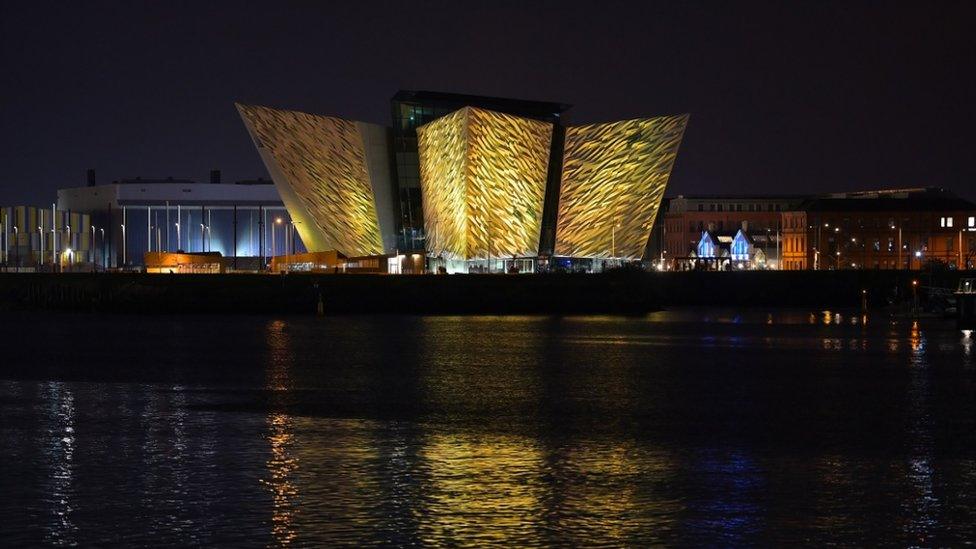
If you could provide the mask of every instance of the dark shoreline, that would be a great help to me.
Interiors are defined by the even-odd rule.
[[[414,314],[643,314],[669,306],[860,307],[863,295],[869,307],[879,307],[911,300],[913,279],[923,290],[930,286],[954,288],[960,277],[975,274],[955,271],[928,272],[908,271],[806,271],[645,273],[637,270],[600,274],[392,276],[382,275],[320,275],[310,274],[264,275],[251,274],[195,275],[0,273],[0,310],[35,309],[141,313],[269,313],[316,314],[321,294],[324,314],[398,313]]]

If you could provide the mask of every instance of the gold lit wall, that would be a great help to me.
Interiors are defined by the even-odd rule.
[[[384,252],[378,216],[369,177],[364,141],[358,123],[338,118],[238,104],[238,108],[270,172],[290,216],[297,221],[296,228],[307,249],[312,252],[336,250],[348,256],[376,255]]]
[[[538,255],[538,250],[552,131],[552,124],[471,107],[466,107],[418,128],[418,140],[422,198],[428,252],[445,258],[462,260],[491,257],[524,257]]]
[[[566,133],[557,223],[555,252],[558,256],[639,259],[643,256],[650,231],[665,191],[666,186],[688,119],[687,114],[572,127],[567,128]]]

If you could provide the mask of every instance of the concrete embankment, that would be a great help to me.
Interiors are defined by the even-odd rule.
[[[0,309],[50,309],[161,313],[283,313],[316,314],[320,295],[325,314],[383,313],[444,314],[639,314],[669,306],[860,307],[863,294],[872,307],[912,298],[912,280],[917,280],[920,288],[929,286],[954,287],[962,272],[859,271],[823,272],[800,271],[796,272],[694,272],[666,273],[621,272],[602,274],[399,276],[371,275],[255,275],[249,274],[195,275],[0,273]]]
[[[655,309],[649,285],[652,281],[639,273],[595,277],[583,275],[538,276],[492,275],[411,276],[363,275],[263,275],[243,274],[209,275],[73,274],[0,274],[0,307],[8,308],[88,310],[125,312],[280,313],[316,314],[320,295],[324,314],[386,313],[437,314],[511,314],[606,313],[639,314]]]

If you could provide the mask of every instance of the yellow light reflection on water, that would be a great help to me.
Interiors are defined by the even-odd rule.
[[[284,403],[282,394],[288,392],[293,385],[290,376],[291,356],[291,343],[285,322],[280,320],[269,321],[266,333],[266,340],[269,352],[269,366],[266,378],[266,389],[271,392],[272,403],[266,421],[268,428],[267,440],[270,447],[271,456],[266,463],[268,478],[260,480],[271,490],[272,502],[272,533],[276,541],[283,546],[293,542],[297,535],[295,521],[299,506],[299,494],[293,477],[300,464],[293,451],[294,439],[293,419],[282,410]]]
[[[261,481],[271,489],[272,501],[272,534],[280,544],[286,545],[295,540],[297,534],[294,523],[298,508],[298,488],[292,481],[292,475],[299,465],[298,459],[292,453],[293,438],[292,431],[292,420],[288,415],[279,413],[269,414],[268,421],[270,429],[268,439],[271,449],[271,457],[267,462],[269,478]]]
[[[540,536],[535,519],[542,515],[542,502],[546,488],[542,473],[544,465],[541,452],[532,440],[526,437],[499,435],[484,436],[439,434],[431,437],[421,455],[430,474],[427,501],[419,527],[421,540],[435,545],[446,539],[463,539],[477,545],[490,543],[511,546],[532,545],[527,539]]]

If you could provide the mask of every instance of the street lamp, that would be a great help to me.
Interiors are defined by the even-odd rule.
[[[15,264],[19,270],[19,230],[18,226],[14,225],[13,228],[15,236],[14,248],[15,254]]]
[[[177,250],[181,249],[181,243],[180,224],[179,222],[174,223],[177,234]]]
[[[277,253],[275,235],[275,225],[281,225],[283,221],[281,217],[277,217],[274,224],[272,224],[271,232],[272,242],[272,256],[275,256]]]
[[[107,255],[104,249],[105,243],[105,229],[103,228],[99,228],[99,233],[102,238],[103,252],[103,266],[106,270],[107,268]]]
[[[39,266],[43,265],[44,249],[44,241],[43,237],[44,235],[42,226],[38,226],[39,240],[39,251],[40,255],[38,260]]]
[[[898,232],[897,260],[897,269],[901,270],[902,266],[902,229],[900,225],[896,226],[893,222],[890,226],[890,229],[893,230],[897,228]]]
[[[126,257],[126,227],[124,223],[120,224],[121,228],[122,236],[122,266],[124,267],[126,263],[127,258]]]

